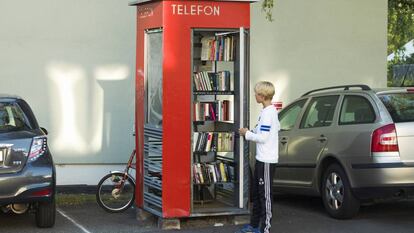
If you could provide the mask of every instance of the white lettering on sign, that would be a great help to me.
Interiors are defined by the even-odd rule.
[[[218,6],[213,6],[195,5],[171,4],[173,16],[174,15],[189,15],[196,16],[200,15],[213,16],[219,16],[220,14],[220,7]]]
[[[138,10],[138,17],[140,18],[144,18],[148,17],[153,16],[154,13],[152,8],[144,7],[139,7]]]

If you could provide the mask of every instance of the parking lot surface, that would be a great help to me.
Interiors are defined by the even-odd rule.
[[[325,213],[320,198],[293,196],[276,196],[275,209],[272,225],[272,232],[279,233],[394,233],[412,233],[414,228],[414,200],[382,203],[374,205],[363,206],[356,218],[349,220],[336,220],[329,217]],[[55,227],[50,229],[40,229],[35,226],[33,214],[18,215],[6,214],[0,214],[0,233],[19,233],[23,232],[38,233],[114,233],[139,233],[144,232],[161,233],[165,232],[230,233],[236,231],[241,226],[228,225],[222,222],[215,222],[218,226],[214,227],[211,219],[201,219],[185,221],[181,230],[159,230],[154,219],[142,222],[136,220],[135,209],[130,209],[124,213],[116,214],[105,213],[96,203],[90,202],[79,205],[58,206]],[[196,224],[190,223],[196,220]]]

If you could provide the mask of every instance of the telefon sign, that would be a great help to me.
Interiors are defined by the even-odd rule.
[[[220,14],[220,6],[209,5],[193,4],[188,5],[182,4],[172,4],[171,6],[172,14],[174,15],[178,15],[203,16],[219,16]]]

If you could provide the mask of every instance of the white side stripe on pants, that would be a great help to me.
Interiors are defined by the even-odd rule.
[[[264,165],[264,169],[265,187],[265,191],[266,211],[266,217],[265,224],[264,233],[269,233],[270,227],[271,227],[271,223],[270,221],[272,217],[272,212],[271,208],[272,202],[270,194],[271,183],[270,176],[270,171],[269,167],[270,165],[269,163],[265,163]]]

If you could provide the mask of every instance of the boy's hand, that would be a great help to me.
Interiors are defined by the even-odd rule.
[[[239,132],[241,136],[245,136],[245,135],[248,130],[247,128],[241,128],[240,127]]]

